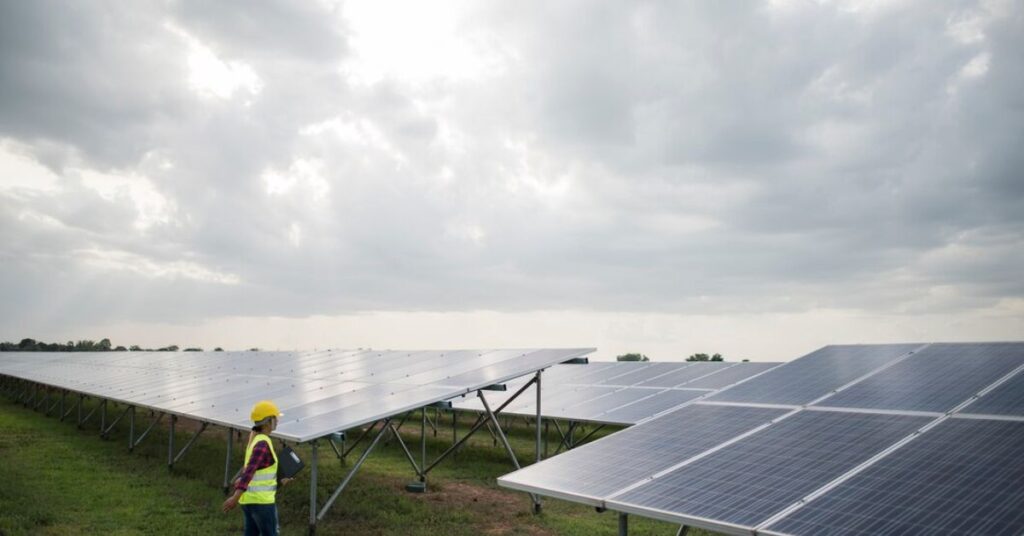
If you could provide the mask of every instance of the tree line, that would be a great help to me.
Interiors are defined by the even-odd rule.
[[[158,348],[143,348],[137,344],[126,347],[121,345],[114,346],[109,338],[104,338],[99,341],[87,340],[69,341],[65,343],[48,343],[24,337],[19,343],[7,342],[0,342],[0,352],[94,352],[117,351],[175,352],[182,349],[176,344]],[[196,347],[187,347],[183,351],[201,352],[204,348]],[[213,351],[224,351],[219,346]]]

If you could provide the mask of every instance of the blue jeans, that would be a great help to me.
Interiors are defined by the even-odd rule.
[[[244,516],[244,536],[278,536],[278,518],[276,504],[241,504]]]

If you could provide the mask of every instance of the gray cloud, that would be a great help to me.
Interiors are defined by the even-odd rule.
[[[755,5],[749,2],[495,5],[476,4],[458,16],[454,38],[487,59],[470,77],[444,71],[458,56],[435,58],[441,72],[425,78],[394,71],[369,81],[350,74],[362,52],[352,36],[373,31],[343,17],[343,6],[179,2],[98,6],[4,3],[0,15],[0,137],[8,150],[46,165],[58,179],[55,190],[0,187],[0,239],[7,245],[0,273],[6,296],[0,319],[14,326],[62,325],[78,318],[186,322],[227,315],[303,316],[368,310],[579,309],[731,313],[798,311],[821,306],[872,311],[968,310],[1024,296],[1019,274],[1024,228],[1024,159],[1018,149],[1024,137],[1024,17],[1017,3],[960,3],[940,8],[923,1],[853,9],[857,3]],[[196,90],[190,57],[199,45],[226,68],[249,69],[260,83],[219,98]],[[120,178],[114,193],[97,191],[95,173]],[[138,203],[140,194],[162,201],[158,213]],[[430,48],[430,41],[395,44]]]

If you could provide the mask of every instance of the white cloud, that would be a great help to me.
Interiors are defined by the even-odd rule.
[[[182,38],[187,47],[188,82],[191,89],[202,96],[223,99],[229,99],[241,90],[249,94],[244,103],[252,104],[251,98],[256,96],[262,91],[263,82],[251,65],[241,61],[221,59],[211,48],[203,44],[200,40],[181,29],[174,26],[167,26],[170,30]]]

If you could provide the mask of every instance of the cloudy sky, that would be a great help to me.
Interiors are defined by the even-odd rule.
[[[221,346],[232,348],[597,346],[600,359],[635,350],[665,361],[701,351],[757,360],[793,358],[830,342],[1024,339],[1024,2],[1005,1],[533,2],[256,2],[244,1],[64,2],[3,0],[0,14],[0,340],[112,338],[116,344]]]

